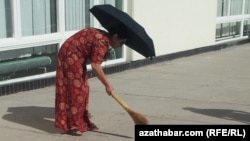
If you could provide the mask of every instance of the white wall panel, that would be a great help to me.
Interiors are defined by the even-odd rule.
[[[143,0],[136,0],[132,1],[133,11],[130,11],[135,20],[145,27],[146,30],[152,38],[154,42],[155,47],[157,56],[191,49],[200,47],[210,45],[215,43],[215,34],[216,18],[217,0],[166,0],[147,1]],[[140,59],[144,57],[137,53],[133,52],[133,60]]]

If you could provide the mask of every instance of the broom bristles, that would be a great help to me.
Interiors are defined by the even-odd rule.
[[[136,125],[147,125],[148,123],[148,121],[146,117],[141,114],[130,109],[129,108],[128,112],[131,117]]]

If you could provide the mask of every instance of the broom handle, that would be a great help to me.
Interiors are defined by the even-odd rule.
[[[129,110],[129,106],[116,94],[117,93],[113,91],[111,95],[112,95],[112,96],[124,109],[128,111]]]

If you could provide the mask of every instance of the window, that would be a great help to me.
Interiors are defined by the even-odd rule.
[[[72,31],[79,30],[83,28],[91,26],[90,14],[89,10],[92,6],[90,0],[65,0],[65,30],[68,31]],[[99,3],[102,4],[110,4],[116,7],[121,10],[122,10],[123,5],[121,0],[99,0]],[[112,58],[111,56],[108,60],[118,59],[123,57],[123,48],[116,48],[118,49],[113,49],[115,50],[110,52],[112,52]]]
[[[250,0],[245,0],[245,9],[244,14],[250,14]]]
[[[13,50],[3,51],[0,52],[0,81],[6,80],[23,77],[35,75],[55,71],[56,58],[58,46],[57,44],[51,44],[53,45],[49,45],[37,46],[25,48]]]
[[[90,0],[65,0],[65,29],[66,31],[79,30],[86,27],[90,26],[90,15],[89,11],[90,7]]]
[[[243,0],[231,0],[230,9],[230,16],[237,15],[241,15],[242,14]]]
[[[246,36],[250,36],[250,19],[246,20],[245,19],[244,24],[243,35]]]
[[[250,0],[218,0],[217,7],[217,15],[216,34],[216,41],[227,40],[232,39],[241,38],[245,36],[248,36],[250,32],[249,29],[250,8]]]
[[[89,0],[65,0],[65,30],[68,31],[72,31],[79,30],[83,28],[91,26],[90,19],[90,14],[89,10],[91,7],[91,1]],[[122,10],[122,1],[120,0],[99,0],[100,4],[110,4]]]
[[[229,39],[233,38],[240,37],[240,28],[241,22],[231,22],[229,23],[225,23],[217,24],[217,31],[216,38],[218,38],[222,40],[223,39]]]
[[[100,4],[110,4],[122,10],[123,6],[123,0],[43,0],[0,0],[0,83],[6,80],[21,78],[17,81],[27,81],[25,77],[32,76],[31,78],[50,77],[54,74],[56,65],[55,61],[57,56],[57,51],[63,40],[83,28],[91,26],[100,26],[93,22],[89,10],[93,5]],[[124,48],[120,48],[113,51],[113,57],[109,59],[108,63],[113,64],[124,60]]]
[[[21,7],[21,25],[22,35],[25,36],[37,35],[46,34],[57,32],[57,16],[56,0],[22,0],[20,1]]]
[[[13,13],[12,8],[12,0],[0,0],[0,32],[1,30],[0,35],[0,39],[2,38],[6,38],[13,37],[14,32],[13,29],[13,16],[12,11]]]
[[[228,14],[228,0],[218,0],[217,9],[217,17],[221,17],[229,15]]]

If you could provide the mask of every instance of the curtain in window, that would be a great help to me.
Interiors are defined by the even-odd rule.
[[[44,34],[53,33],[57,31],[57,27],[56,4],[56,0],[22,0],[20,1],[21,5],[21,23],[22,35],[24,36],[37,35]]]
[[[67,31],[78,30],[83,28],[86,27],[90,26],[90,16],[89,12],[90,6],[90,0],[65,0],[65,30]]]
[[[13,37],[13,24],[12,17],[13,19],[12,14],[12,0],[0,0],[0,39],[3,38]]]
[[[104,0],[104,4],[109,4],[115,6],[116,6],[115,3],[116,5],[116,0]]]
[[[217,17],[221,17],[229,15],[227,14],[228,12],[228,0],[218,0],[217,9]]]
[[[92,5],[90,4],[90,0],[65,0],[65,29],[66,31],[70,31],[79,30],[83,28],[91,26],[90,25],[90,14],[89,10]],[[122,10],[122,0],[99,0],[99,4],[110,4]]]
[[[250,0],[245,0],[245,9],[244,14],[250,14]]]
[[[243,0],[231,0],[230,15],[241,15],[242,14]]]
[[[66,31],[70,31],[79,30],[83,28],[91,26],[90,25],[90,14],[89,10],[92,5],[90,4],[90,0],[65,0],[65,29]],[[121,0],[99,0],[99,4],[110,4],[122,10],[122,5],[123,1]],[[122,58],[123,52],[122,53],[122,48],[118,48],[120,49],[115,49],[116,57],[117,58]]]

